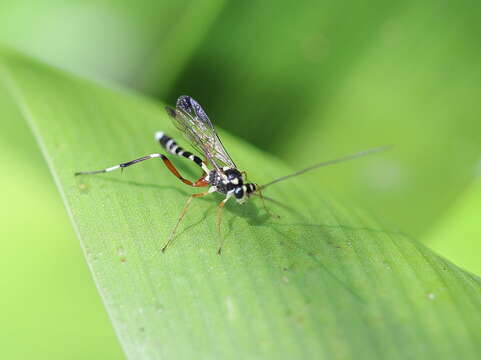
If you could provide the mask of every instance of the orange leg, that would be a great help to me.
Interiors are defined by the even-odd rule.
[[[168,239],[161,249],[162,252],[165,252],[166,248],[171,244],[175,236],[178,227],[185,215],[188,210],[193,198],[196,198],[204,196],[210,193],[210,191],[206,191],[208,192],[199,193],[190,195],[185,204],[183,209],[180,214],[176,223]]]
[[[182,177],[182,176],[168,158],[164,156],[161,157],[166,166],[171,172],[175,176],[185,184],[190,186],[197,187],[204,187],[210,185],[204,180],[205,172],[204,174],[199,180],[194,183]]]
[[[220,241],[220,245],[218,249],[217,254],[220,255],[224,244],[224,237],[222,236],[221,229],[222,215],[222,211],[226,202],[227,202],[230,197],[231,196],[227,197],[224,200],[218,204],[217,219],[217,229],[221,240]]]
[[[74,173],[77,175],[89,175],[108,172],[119,169],[123,170],[125,168],[143,161],[151,159],[160,158],[171,173],[175,176],[185,184],[194,187],[204,187],[210,185],[204,180],[205,172],[200,179],[195,182],[185,179],[178,171],[168,158],[164,154],[155,153],[137,159],[104,169],[95,171],[81,172]]]
[[[259,196],[261,199],[263,206],[268,214],[272,217],[273,217],[279,220],[280,216],[273,213],[272,213],[266,205],[265,200],[262,194],[261,190],[257,190],[257,192]]]

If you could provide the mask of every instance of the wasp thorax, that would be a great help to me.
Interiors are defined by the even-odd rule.
[[[208,178],[209,184],[216,187],[218,192],[226,194],[228,193],[232,194],[234,190],[238,187],[243,185],[243,177],[241,173],[237,170],[233,168],[223,168],[222,171],[213,170],[209,173]]]
[[[230,168],[226,170],[225,169],[224,173],[226,177],[226,181],[231,184],[236,185],[243,185],[243,178],[242,174],[236,169]]]
[[[256,185],[252,183],[245,183],[245,178],[242,172],[234,168],[223,167],[221,171],[216,170],[212,170],[209,174],[207,178],[210,185],[215,186],[216,191],[220,193],[229,195],[234,197],[239,203],[243,203],[256,189]]]

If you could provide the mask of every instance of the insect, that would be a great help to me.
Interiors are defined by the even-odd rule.
[[[291,174],[281,177],[261,186],[255,183],[246,181],[246,171],[239,171],[234,162],[227,152],[207,115],[200,105],[191,96],[179,96],[175,108],[169,107],[165,108],[173,123],[183,134],[197,151],[204,156],[206,161],[179,146],[175,140],[163,132],[157,132],[154,137],[166,151],[171,154],[184,157],[192,161],[202,169],[203,174],[197,181],[193,182],[184,178],[166,156],[160,153],[155,153],[100,170],[74,173],[77,175],[89,175],[103,173],[125,168],[149,159],[161,159],[170,172],[185,184],[194,187],[208,187],[207,191],[193,194],[189,196],[168,239],[162,247],[163,253],[174,239],[177,230],[193,199],[217,192],[226,197],[218,204],[217,221],[217,228],[221,241],[217,254],[221,253],[224,239],[221,234],[222,209],[229,199],[233,198],[240,204],[245,203],[251,196],[256,195],[260,197],[267,212],[272,216],[265,204],[262,190],[271,185],[320,167],[353,159],[384,150],[388,147],[379,147],[357,153],[333,160],[318,163]]]

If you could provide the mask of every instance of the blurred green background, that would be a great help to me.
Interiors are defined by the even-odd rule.
[[[97,1],[21,0],[0,3],[0,43],[110,86],[124,86],[172,104],[180,94],[190,94],[202,104],[217,125],[282,158],[295,168],[379,145],[395,145],[388,154],[325,169],[306,175],[315,178],[324,190],[347,202],[368,210],[383,223],[411,235],[460,266],[479,275],[481,188],[481,6],[479,1],[404,1],[399,3],[379,1],[314,1],[298,2],[274,0],[260,2],[103,0]],[[3,359],[117,359],[123,356],[98,295],[66,213],[39,150],[9,94],[0,87],[2,171],[0,177],[2,200],[0,207],[2,305],[0,339]],[[146,141],[151,141],[152,134],[146,134]]]

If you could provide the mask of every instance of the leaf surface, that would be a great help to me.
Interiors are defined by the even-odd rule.
[[[481,264],[479,260],[479,255],[481,251],[481,244],[479,240],[481,237],[481,230],[479,224],[479,216],[481,209],[481,183],[478,178],[469,186],[467,190],[459,199],[453,208],[440,220],[438,225],[426,236],[428,246],[455,263],[472,272],[478,275],[481,274]]]
[[[281,219],[270,219],[256,198],[243,206],[233,203],[226,206],[222,231],[227,241],[222,257],[216,254],[219,238],[215,226],[215,206],[222,198],[217,194],[194,202],[172,247],[162,254],[160,248],[175,223],[187,196],[193,192],[168,173],[159,160],[151,160],[121,172],[89,177],[74,177],[74,171],[102,168],[161,150],[152,138],[155,131],[162,130],[177,136],[161,105],[135,95],[107,89],[15,55],[3,53],[0,65],[0,83],[12,93],[35,135],[58,186],[81,242],[98,288],[123,348],[129,359],[209,359],[213,358],[264,359],[318,358],[325,359],[418,359],[476,359],[481,350],[481,288],[479,279],[463,271],[402,234],[383,227],[359,210],[343,208],[303,176],[268,189],[265,194],[279,201],[268,205]],[[281,162],[221,131],[225,144],[241,169],[247,170],[251,180],[262,184],[289,171]],[[199,171],[184,159],[173,159],[181,171],[194,180]]]

